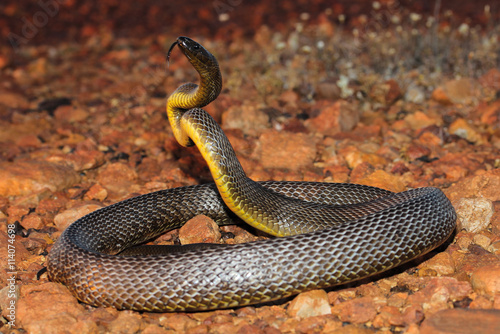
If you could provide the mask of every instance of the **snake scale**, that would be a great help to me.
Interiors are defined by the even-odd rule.
[[[364,185],[306,182],[255,182],[247,178],[226,136],[212,117],[201,108],[216,98],[221,90],[221,75],[216,58],[198,43],[186,37],[179,37],[169,50],[168,56],[177,45],[200,75],[200,84],[183,84],[167,100],[167,114],[176,139],[183,146],[196,145],[207,162],[215,183],[162,190],[122,201],[91,213],[71,224],[61,235],[51,249],[47,264],[50,280],[64,284],[82,302],[97,306],[144,311],[195,311],[228,308],[271,301],[312,289],[324,288],[360,279],[387,270],[428,252],[447,240],[455,228],[456,214],[450,202],[439,189],[430,187],[414,189],[398,193]],[[140,245],[135,252],[133,247],[180,226],[193,217],[201,214],[211,217],[220,225],[232,223],[236,217],[269,234],[282,237],[235,245],[198,244],[157,250]]]

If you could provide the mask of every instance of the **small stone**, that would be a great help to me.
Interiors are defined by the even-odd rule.
[[[185,225],[180,228],[179,233],[179,238],[182,245],[197,243],[219,243],[221,238],[221,234],[219,230],[219,226],[211,219],[203,215],[199,215],[189,220]]]
[[[475,126],[471,124],[462,118],[459,118],[453,122],[449,127],[449,132],[458,136],[470,142],[478,144],[482,144],[488,141],[484,137]]]
[[[443,276],[452,275],[455,271],[455,265],[453,259],[450,254],[446,252],[442,252],[437,254],[430,259],[418,267],[423,269],[426,268],[434,270],[438,275]]]
[[[477,233],[487,228],[490,222],[494,212],[493,208],[493,204],[491,200],[484,198],[461,198],[455,205],[455,209],[458,217],[457,221],[458,229],[463,229],[468,232]]]
[[[304,318],[328,314],[331,314],[331,307],[328,301],[328,297],[327,293],[323,290],[313,290],[311,291],[305,292],[298,295],[290,304],[287,310],[288,314],[293,317]]]
[[[66,165],[50,163],[51,162],[28,160],[30,161],[0,162],[0,196],[17,196],[35,193],[48,189],[52,192],[62,190],[78,182],[80,178],[78,174],[73,169]]]
[[[325,105],[325,103],[318,103],[318,108],[320,108],[320,114],[305,121],[305,126],[310,129],[311,132],[316,132],[325,135],[333,135],[338,133],[352,130],[359,122],[360,112],[355,106],[345,101],[340,100],[333,103],[329,103]]]
[[[222,114],[222,125],[224,129],[241,129],[245,134],[254,135],[258,135],[264,130],[270,128],[270,121],[269,116],[264,111],[260,110],[253,105],[246,105],[236,105],[229,107],[227,111]]]
[[[474,80],[467,78],[462,78],[460,79],[447,81],[441,88],[438,95],[436,92],[437,89],[433,92],[432,97],[437,101],[446,104],[447,100],[448,101],[454,104],[472,104],[477,98],[478,93],[477,84]]]
[[[500,332],[500,310],[475,310],[465,309],[449,309],[440,311],[427,317],[422,324],[420,330],[420,334],[446,334],[453,333],[474,334],[478,333],[485,334],[494,334]]]
[[[475,292],[482,294],[486,294],[492,296],[500,292],[500,265],[499,263],[481,267],[474,271],[471,276],[471,283],[473,288]]]
[[[332,309],[332,313],[337,315],[341,321],[346,322],[357,324],[368,322],[373,320],[377,314],[377,311],[372,297],[362,297],[350,300],[349,300],[334,306]]]
[[[500,192],[497,190],[500,189],[500,169],[493,169],[495,170],[488,171],[478,175],[467,177],[459,182],[444,190],[446,194],[455,205],[454,202],[462,198],[471,198],[480,197],[488,199],[493,202],[500,201]]]
[[[28,99],[22,95],[20,94],[9,92],[0,92],[0,105],[4,105],[10,108],[13,108],[28,109],[30,105]]]
[[[54,217],[54,223],[60,232],[64,230],[75,221],[80,218],[94,211],[103,207],[103,205],[95,204],[82,204],[69,209],[64,211],[58,214]]]
[[[267,130],[259,137],[261,163],[264,168],[272,168],[285,169],[293,171],[303,168],[311,168],[316,157],[316,140],[311,136],[302,133],[280,132],[273,130]]]
[[[404,118],[405,121],[411,129],[416,130],[430,126],[434,125],[439,126],[442,124],[442,120],[436,116],[427,115],[427,114],[421,111],[416,111],[415,113],[411,114],[410,114]]]
[[[138,333],[141,328],[141,322],[142,318],[139,314],[129,311],[121,311],[116,319],[111,322],[108,326],[108,330],[112,333]]]
[[[383,306],[373,321],[373,326],[376,328],[388,327],[393,326],[404,326],[404,320],[402,315],[397,307],[391,306]]]
[[[387,106],[393,104],[402,94],[401,90],[397,82],[391,79],[381,84],[376,84],[371,87],[370,95],[375,101]]]
[[[381,188],[395,192],[401,192],[407,189],[400,176],[390,174],[382,170],[377,170],[362,179],[358,179],[352,182],[360,184],[372,186]]]
[[[44,224],[41,218],[38,214],[34,213],[30,213],[22,219],[22,226],[26,229],[40,229],[44,227]]]
[[[420,87],[415,85],[410,85],[407,89],[405,95],[405,100],[416,104],[422,104],[425,100],[425,94],[424,90]]]
[[[324,99],[334,101],[340,99],[341,95],[341,91],[339,87],[335,82],[330,82],[326,81],[324,82],[320,82],[316,87],[316,92],[317,96],[315,96],[319,99]]]
[[[126,195],[133,192],[133,187],[137,178],[137,172],[127,164],[119,162],[111,163],[105,166],[99,172],[97,178],[97,182],[110,191],[117,195]]]
[[[353,169],[364,163],[368,163],[372,166],[384,166],[387,164],[387,160],[381,156],[375,153],[363,151],[361,148],[354,146],[348,146],[338,151],[339,155],[343,156],[349,168]]]
[[[77,318],[84,310],[84,306],[78,303],[78,301],[70,292],[67,288],[60,284],[54,283],[45,283],[41,284],[22,286],[21,293],[21,297],[17,304],[16,316],[18,321],[18,326],[23,328],[30,333],[63,333],[68,331],[68,327],[75,325],[77,322]]]
[[[498,100],[488,105],[481,108],[478,107],[478,113],[481,114],[480,120],[482,124],[484,124],[490,126],[494,129],[496,129],[500,128],[500,100]]]
[[[84,199],[87,200],[96,200],[101,202],[105,200],[108,194],[107,190],[104,188],[99,184],[93,184],[95,185],[91,186],[85,194]]]
[[[79,122],[88,119],[89,115],[88,111],[69,105],[60,105],[54,112],[54,116],[58,121],[75,122]]]

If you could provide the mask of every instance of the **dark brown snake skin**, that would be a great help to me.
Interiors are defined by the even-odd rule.
[[[183,110],[182,121],[192,129],[190,137],[198,145],[208,163],[220,173],[219,183],[170,189],[135,197],[96,211],[76,221],[64,231],[51,250],[47,266],[51,280],[65,284],[79,300],[92,305],[146,311],[195,311],[234,307],[276,300],[308,290],[328,287],[360,279],[392,268],[427,252],[446,241],[455,228],[456,214],[447,197],[437,188],[420,188],[398,193],[361,185],[305,182],[254,182],[246,177],[227,138],[213,119],[200,108]],[[140,255],[123,255],[118,253],[180,226],[192,217],[202,214],[210,217],[220,224],[229,224],[236,218],[220,195],[221,188],[224,197],[235,198],[231,205],[249,213],[245,219],[269,229],[273,228],[275,234],[301,234],[238,245],[214,245],[178,247],[166,254]],[[197,43],[191,40],[179,38],[179,43]]]

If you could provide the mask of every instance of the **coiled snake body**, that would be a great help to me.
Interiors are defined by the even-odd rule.
[[[312,289],[333,286],[372,275],[397,266],[427,252],[443,243],[455,228],[456,214],[450,202],[439,189],[429,187],[394,193],[382,189],[360,185],[305,182],[255,182],[247,178],[228,140],[216,122],[201,108],[217,97],[221,88],[221,77],[216,59],[198,43],[186,37],[179,37],[169,51],[177,44],[201,76],[200,85],[186,84],[178,88],[167,100],[167,113],[176,138],[183,146],[196,145],[209,165],[215,184],[192,186],[165,190],[132,198],[96,211],[76,221],[63,232],[50,252],[47,265],[50,279],[65,284],[79,300],[92,305],[146,311],[192,311],[234,307],[275,300]],[[207,215],[220,224],[228,224],[236,216],[253,226],[280,238],[235,245],[196,245],[159,253],[145,248],[147,254],[127,253],[126,249],[149,240],[168,230],[179,227],[189,219],[200,214]]]

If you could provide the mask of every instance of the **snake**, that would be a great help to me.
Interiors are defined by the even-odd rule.
[[[397,193],[375,187],[357,184],[298,181],[254,181],[247,177],[228,139],[216,121],[202,108],[218,97],[222,86],[222,77],[217,59],[199,43],[187,37],[180,37],[171,45],[167,59],[176,45],[201,77],[199,84],[187,83],[180,86],[167,99],[166,112],[176,140],[183,146],[197,146],[207,164],[215,182],[161,190],[127,199],[92,212],[75,221],[63,231],[50,250],[47,260],[48,277],[52,281],[64,284],[79,301],[98,307],[155,312],[189,312],[240,307],[279,300],[310,290],[327,288],[359,280],[386,271],[431,251],[449,239],[456,227],[456,213],[450,201],[440,189],[433,187],[416,188]],[[208,216],[221,226],[244,222],[269,234],[269,238],[240,244],[197,244],[177,246],[143,245],[163,233],[179,227],[198,215]]]

